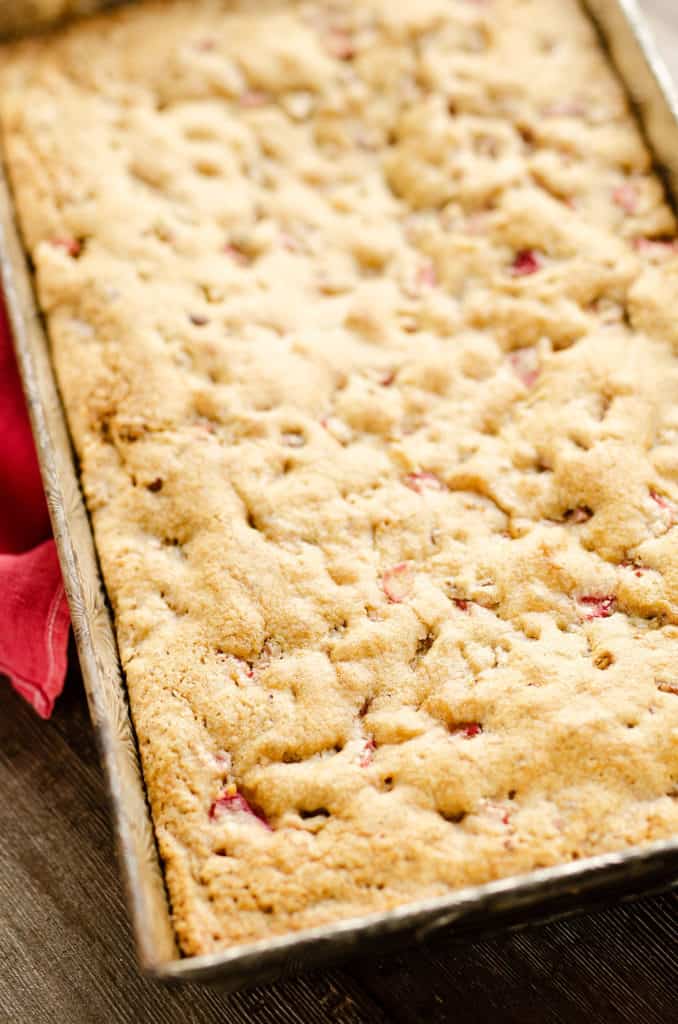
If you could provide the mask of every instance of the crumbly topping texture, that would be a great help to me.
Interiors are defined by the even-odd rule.
[[[186,953],[197,953],[444,894],[451,889],[678,833],[678,255],[674,219],[626,101],[591,28],[573,0],[232,0],[142,4],[5,53],[1,126],[24,237],[32,258],[111,603],[178,935]]]

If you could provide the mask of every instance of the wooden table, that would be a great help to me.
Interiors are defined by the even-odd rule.
[[[381,961],[369,960],[226,998],[207,990],[167,990],[138,976],[113,854],[106,802],[78,673],[73,669],[53,720],[44,724],[0,682],[0,1024],[271,1024],[536,1024],[667,1024],[678,1019],[678,896],[668,894],[597,914],[471,945],[450,945],[442,951],[410,951]],[[656,28],[660,44],[678,77],[678,0],[642,0]]]

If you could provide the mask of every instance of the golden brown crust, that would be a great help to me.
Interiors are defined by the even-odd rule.
[[[33,260],[116,624],[177,931],[189,954],[384,908],[458,887],[678,832],[678,529],[678,337],[666,298],[678,289],[675,224],[623,95],[576,4],[567,0],[260,3],[151,3],[16,49],[4,72],[1,125],[24,236]]]
[[[113,4],[117,0],[4,0],[0,5],[0,36],[42,29],[66,17],[87,14]]]

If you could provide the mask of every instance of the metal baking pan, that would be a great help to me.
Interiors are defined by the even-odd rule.
[[[212,982],[230,990],[356,952],[383,951],[392,945],[423,940],[438,932],[462,938],[592,909],[599,904],[678,884],[678,838],[546,869],[450,893],[443,898],[410,904],[385,912],[233,948],[216,954],[183,959],[176,945],[115,640],[88,519],[79,487],[77,469],[50,361],[47,340],[34,296],[30,269],[18,235],[8,186],[0,171],[0,271],[61,563],[88,700],[108,787],[121,868],[141,966],[149,974],[165,981]],[[678,97],[639,14],[636,0],[589,0],[586,4],[630,93],[675,205],[678,198]]]

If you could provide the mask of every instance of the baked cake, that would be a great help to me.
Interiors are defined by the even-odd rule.
[[[70,15],[88,13],[109,3],[115,2],[115,0],[0,0],[0,34],[2,35],[44,27],[57,19]]]
[[[678,255],[676,225],[627,100],[575,0],[169,0],[132,5],[3,54],[2,135],[25,243],[33,264],[111,604],[177,933],[184,952],[194,954],[443,895],[452,889],[673,835],[678,831]]]

